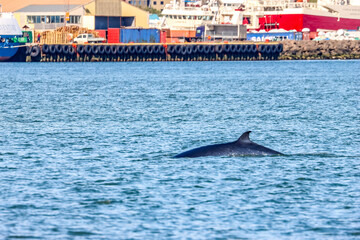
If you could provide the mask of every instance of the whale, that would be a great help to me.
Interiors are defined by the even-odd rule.
[[[285,155],[279,152],[263,146],[251,141],[249,136],[252,131],[247,131],[242,134],[236,141],[227,143],[210,145],[205,146],[186,151],[174,156],[174,158],[191,158],[213,156],[264,156]]]

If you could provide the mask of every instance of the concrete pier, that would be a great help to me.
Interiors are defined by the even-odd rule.
[[[111,61],[115,62],[134,61],[240,61],[263,60],[277,60],[280,54],[283,50],[283,45],[280,43],[260,43],[238,42],[233,42],[229,43],[192,43],[174,44],[143,44],[139,43],[127,44],[84,44],[80,45],[74,44],[33,45],[20,48],[17,55],[11,61],[25,62],[94,62],[98,61],[103,62]]]

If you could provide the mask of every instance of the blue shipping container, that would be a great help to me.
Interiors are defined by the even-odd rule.
[[[295,40],[295,32],[278,32],[280,33],[270,32],[272,33],[266,32],[268,33],[247,33],[247,40],[254,41],[265,41],[265,39],[274,40],[286,40],[284,39],[291,40]]]
[[[295,35],[295,40],[297,40],[298,41],[303,40],[303,36],[302,32],[296,32]]]
[[[129,42],[138,43],[160,43],[160,30],[156,29],[121,29],[120,36],[120,41],[124,43],[131,43]]]

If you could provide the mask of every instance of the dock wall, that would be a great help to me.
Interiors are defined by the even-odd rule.
[[[75,45],[67,44],[37,45],[22,47],[11,61],[28,62],[83,62],[106,61],[193,61],[232,61],[271,60],[277,60],[283,49],[282,43],[253,43],[235,42],[233,43],[194,43],[172,44],[143,44],[139,43],[127,44],[91,44]]]

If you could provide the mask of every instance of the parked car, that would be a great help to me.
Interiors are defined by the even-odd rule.
[[[79,35],[75,38],[74,38],[73,42],[76,43],[84,44],[85,43],[98,43],[105,42],[105,39],[100,37],[98,38],[97,38],[93,36],[95,35],[91,34],[85,33],[87,34],[81,34]]]

